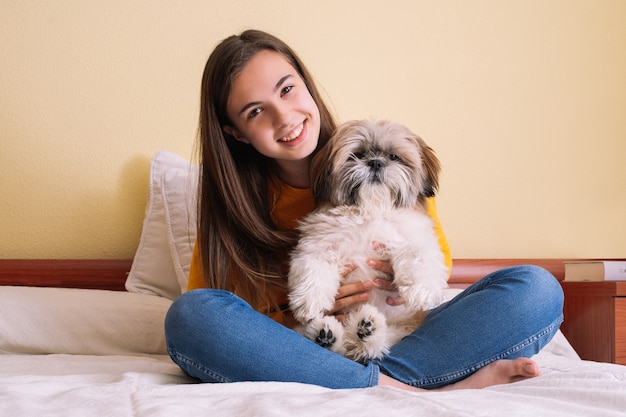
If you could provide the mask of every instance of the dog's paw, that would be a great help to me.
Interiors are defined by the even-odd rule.
[[[358,323],[356,333],[359,339],[363,340],[371,336],[375,330],[374,322],[366,318],[364,318]]]
[[[364,363],[369,360],[379,358],[388,353],[390,345],[387,340],[387,324],[384,315],[375,307],[371,305],[365,304],[357,311],[351,313],[345,324],[345,335],[346,357],[359,362]]]
[[[345,353],[344,342],[344,327],[338,320],[331,316],[326,316],[312,320],[306,325],[304,331],[304,336],[313,341],[322,347],[343,355]]]
[[[328,349],[332,348],[336,341],[337,340],[335,335],[330,328],[322,328],[318,334],[315,338],[315,342],[322,347]]]

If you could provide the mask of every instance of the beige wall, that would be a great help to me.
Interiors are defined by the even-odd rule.
[[[291,1],[142,1],[134,0],[26,2],[5,0],[0,2],[0,258],[130,258],[139,240],[147,190],[149,158],[161,148],[190,159],[195,134],[201,73],[210,50],[221,38],[249,27],[263,28],[282,37],[300,53],[330,98],[339,118],[387,117],[405,123],[436,149],[443,163],[443,178],[438,205],[455,257],[626,257],[626,0],[417,1]]]

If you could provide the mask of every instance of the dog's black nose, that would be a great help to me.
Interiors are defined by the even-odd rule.
[[[368,166],[375,171],[377,171],[383,168],[384,167],[384,163],[382,160],[378,159],[374,159],[368,162]]]

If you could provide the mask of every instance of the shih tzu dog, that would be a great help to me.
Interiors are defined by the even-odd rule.
[[[311,167],[312,186],[317,208],[302,220],[299,227],[301,237],[292,254],[288,279],[290,308],[301,325],[300,332],[320,345],[356,361],[364,362],[386,355],[391,346],[420,326],[427,311],[442,303],[448,275],[432,222],[426,213],[425,199],[434,195],[437,188],[440,164],[432,149],[419,137],[402,125],[388,121],[361,120],[343,123],[330,140],[313,159]],[[370,290],[368,302],[351,307],[344,323],[325,313],[333,308],[339,287],[343,284],[389,276],[366,265],[368,259],[387,259],[393,268],[393,283],[405,304],[391,307],[385,300],[394,293],[376,288]],[[346,274],[346,265],[356,265],[356,269]]]

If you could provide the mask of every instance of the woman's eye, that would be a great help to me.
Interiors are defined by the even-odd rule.
[[[250,119],[254,118],[255,117],[259,114],[260,114],[261,110],[260,108],[254,108],[248,113],[247,118]]]
[[[390,154],[389,156],[390,160],[395,161],[400,161],[401,158],[396,154]]]
[[[285,86],[281,91],[281,96],[286,94],[290,92],[293,88],[293,86],[289,85],[287,86]]]

